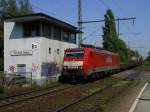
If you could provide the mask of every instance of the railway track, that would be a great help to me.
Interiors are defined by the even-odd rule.
[[[80,87],[78,88],[83,87],[84,89],[85,85],[90,85],[88,84],[76,85],[69,85],[65,84],[67,85],[61,85],[57,87],[58,86],[49,89],[43,90],[40,91],[40,90],[32,92],[25,94],[19,95],[18,97],[18,95],[14,97],[14,96],[1,100],[0,101],[0,110],[6,109],[3,111],[6,112],[5,110],[9,110],[14,109],[18,106],[21,107],[21,104],[30,102],[33,100],[31,99],[36,99],[36,98],[38,99],[40,97],[49,95],[51,96],[52,94],[52,96],[58,93],[63,92],[64,92],[64,91],[69,89],[70,90],[69,88]],[[106,90],[107,89],[111,88],[112,86],[116,84],[116,83],[114,84],[110,84],[101,88],[100,88],[94,92],[80,98],[74,99],[76,100],[72,101],[66,105],[66,104],[62,107],[63,106],[58,106],[58,108],[54,108],[55,112],[62,112],[69,109],[77,104],[78,104],[83,101],[84,101],[89,98]],[[96,80],[95,82],[97,82]],[[93,86],[93,83],[92,84]]]
[[[90,98],[92,98],[96,96],[97,96],[103,92],[113,88],[113,87],[121,82],[120,80],[119,82],[112,84],[106,86],[99,89],[92,93],[90,93],[90,94],[78,99],[74,101],[69,104],[68,104],[65,106],[56,110],[55,112],[68,112],[72,110],[74,108],[79,106],[76,105],[82,105],[79,103],[82,103]],[[97,108],[90,109],[90,112],[97,112],[95,111],[100,110],[100,107],[95,107]],[[86,105],[88,109],[88,102]]]
[[[62,112],[71,107],[89,98],[104,91],[105,90],[110,88],[114,85],[109,85],[107,86],[102,88],[93,93],[90,94],[75,101],[61,108],[60,108],[54,112]]]
[[[57,84],[53,86],[40,89],[37,89],[26,92],[24,92],[20,94],[11,95],[3,97],[0,97],[0,101],[3,100],[8,99],[13,97],[17,97],[22,95],[29,94],[31,93],[40,91],[53,88],[55,87],[59,87],[60,85],[61,84]]]
[[[0,99],[0,109],[5,107],[9,107],[10,108],[11,106],[15,106],[14,105],[19,103],[19,104],[25,101],[28,101],[33,99],[36,98],[46,95],[51,94],[65,90],[73,87],[73,85],[58,85],[56,86],[44,89],[38,90],[36,90],[29,92],[18,95],[11,96]]]
[[[72,88],[76,88],[80,87],[78,88],[85,87],[87,85],[88,85],[88,83],[86,84],[82,84],[70,85],[66,84],[62,86],[59,86],[50,90],[36,91],[35,93],[35,90],[32,94],[32,92],[30,93],[17,96],[4,99],[5,100],[0,101],[0,112],[2,109],[2,112],[6,112],[8,109],[9,111],[13,110],[18,107],[21,107],[21,104],[25,105],[24,104],[32,101],[32,100],[43,96],[43,97],[48,95],[49,96],[54,95],[55,97],[55,94],[66,91],[66,90],[69,91],[67,90]],[[95,82],[97,82],[96,80]]]

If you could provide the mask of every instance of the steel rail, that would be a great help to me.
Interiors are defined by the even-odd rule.
[[[60,86],[52,89],[52,88],[49,90],[43,91],[45,90],[40,91],[39,90],[37,94],[36,92],[38,91],[34,92],[33,93],[35,94],[30,93],[32,94],[26,94],[22,95],[22,97],[21,98],[17,97],[16,97],[14,100],[12,96],[12,99],[6,99],[9,101],[4,100],[0,102],[0,108],[6,107],[17,103],[26,101],[37,98],[38,97],[45,96],[43,95],[48,95],[49,93],[49,95],[57,92],[72,88],[73,85],[67,85],[64,87]]]
[[[3,100],[10,99],[11,98],[20,96],[28,94],[35,92],[42,91],[42,90],[51,89],[57,87],[59,87],[61,85],[59,84],[56,85],[51,87],[47,87],[45,88],[32,90],[28,92],[26,92],[19,94],[11,95],[3,97],[0,97],[0,101]]]
[[[114,85],[109,85],[105,87],[100,89],[97,91],[93,93],[91,93],[91,94],[81,98],[63,107],[55,111],[56,112],[62,112],[66,109],[71,107],[72,106],[81,102],[93,96],[102,92],[107,89],[112,87]]]

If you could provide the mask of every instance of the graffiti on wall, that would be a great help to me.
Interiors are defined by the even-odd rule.
[[[32,63],[32,67],[30,68],[32,68],[32,72],[37,72],[39,69],[39,64]]]
[[[59,66],[58,68],[57,63],[52,62],[50,63],[43,63],[41,67],[42,71],[42,75],[45,76],[49,76],[56,75],[59,71]]]
[[[9,66],[9,71],[11,72],[15,72],[16,69],[14,65],[10,65],[12,66]]]

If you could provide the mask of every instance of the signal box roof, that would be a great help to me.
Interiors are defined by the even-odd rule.
[[[36,14],[32,14],[20,16],[11,17],[5,18],[5,21],[21,22],[38,21],[37,20],[41,21],[45,21],[51,24],[53,24],[60,27],[73,31],[77,33],[83,33],[78,30],[76,29],[78,28],[68,23],[55,18],[51,16],[49,16],[43,13],[34,13]]]

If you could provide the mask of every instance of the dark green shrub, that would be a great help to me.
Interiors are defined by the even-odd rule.
[[[3,58],[0,57],[0,71],[3,71],[4,69],[4,62]]]

